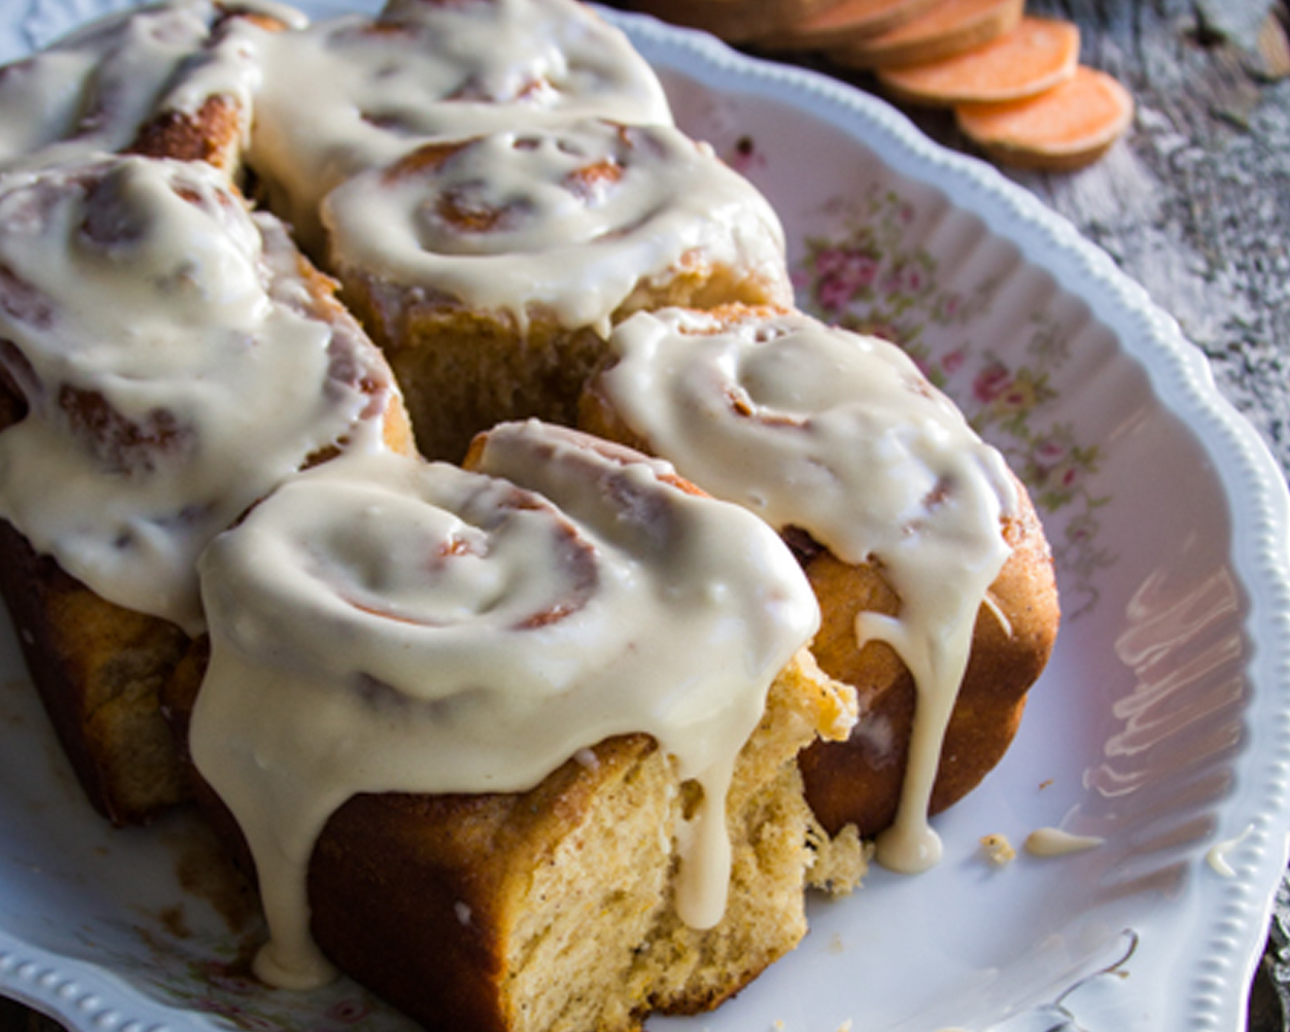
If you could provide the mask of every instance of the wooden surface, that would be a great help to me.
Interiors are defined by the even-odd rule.
[[[1219,387],[1256,426],[1286,472],[1290,473],[1290,123],[1290,68],[1282,25],[1287,10],[1272,0],[1030,0],[1030,11],[1068,16],[1082,27],[1082,60],[1115,74],[1134,94],[1138,111],[1130,137],[1094,167],[1072,174],[1009,173],[1101,245],[1178,320],[1189,338],[1209,356]],[[1290,892],[1283,886],[1266,953],[1251,993],[1249,1032],[1285,1032],[1289,978],[1290,934]],[[20,1006],[0,999],[0,1032],[48,1032],[58,1026]],[[932,137],[957,148],[965,146],[947,117],[923,113],[915,118]],[[851,77],[861,87],[872,88],[872,82]]]

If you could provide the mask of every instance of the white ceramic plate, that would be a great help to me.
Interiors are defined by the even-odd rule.
[[[706,37],[615,14],[666,79],[682,124],[758,182],[779,209],[789,233],[802,304],[830,318],[890,333],[907,345],[1030,482],[1056,550],[1067,618],[1053,662],[1035,691],[1018,743],[981,789],[937,822],[948,852],[938,869],[911,879],[877,871],[853,898],[812,904],[812,931],[801,948],[716,1014],[651,1027],[740,1032],[927,1032],[938,1029],[1227,1030],[1243,1027],[1248,982],[1262,946],[1273,891],[1285,866],[1290,735],[1287,498],[1282,476],[1249,427],[1217,395],[1202,357],[1142,292],[1067,224],[983,164],[938,149],[884,103],[810,73],[744,59]],[[183,819],[146,832],[108,830],[84,805],[34,703],[7,627],[0,650],[0,988],[79,1029],[395,1029],[407,1024],[349,983],[306,996],[268,992],[234,973],[252,930],[235,936],[190,882],[203,869]],[[121,0],[31,0],[29,11],[0,14],[0,58],[9,58]],[[1103,846],[1077,855],[990,867],[977,846],[981,835],[1002,834],[1019,844],[1031,829],[1051,825],[1104,838]],[[318,15],[346,5],[340,0],[303,5]]]

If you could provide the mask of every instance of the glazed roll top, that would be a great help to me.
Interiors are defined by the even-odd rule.
[[[699,494],[677,479],[668,465],[573,432],[533,422],[501,425],[471,454],[471,470],[383,454],[347,455],[291,480],[212,545],[202,560],[203,590],[210,615],[212,659],[192,717],[191,748],[197,767],[236,815],[254,854],[271,935],[256,968],[271,983],[300,986],[324,980],[329,970],[309,939],[305,873],[316,837],[332,812],[355,792],[469,793],[525,790],[584,748],[617,734],[647,732],[676,760],[680,777],[698,780],[704,797],[681,844],[680,917],[702,928],[720,919],[729,867],[724,800],[735,757],[760,719],[769,683],[818,626],[818,608],[792,556],[769,528],[742,510]]]
[[[611,315],[670,276],[692,269],[710,277],[724,299],[745,294],[763,301],[786,303],[791,299],[781,224],[769,204],[749,182],[722,163],[708,147],[667,126],[631,126],[600,120],[585,120],[557,127],[508,130],[459,142],[424,146],[390,167],[356,176],[326,198],[323,215],[329,234],[332,265],[341,273],[354,268],[399,290],[418,289],[467,307],[509,314],[522,327],[531,314],[544,313],[566,328],[592,326],[607,335]]]
[[[254,17],[207,0],[167,0],[97,21],[44,51],[0,69],[0,168],[48,166],[124,150],[136,142],[142,130],[159,119],[219,120],[220,137],[238,145],[249,126],[252,96],[259,82],[260,44],[266,36],[259,24],[284,20],[299,23],[301,17],[285,5],[273,4],[272,15]]]
[[[498,129],[539,126],[576,117],[600,116],[631,123],[671,123],[670,107],[654,73],[621,32],[574,0],[393,0],[378,18],[340,17],[275,39],[265,67],[265,83],[258,100],[256,138],[250,160],[269,186],[276,207],[313,242],[318,202],[331,188],[358,171],[388,165],[421,143],[476,135]]]
[[[777,529],[797,528],[849,564],[876,563],[902,602],[897,617],[862,612],[856,624],[857,645],[874,638],[890,644],[913,673],[919,692],[910,767],[897,825],[879,841],[879,859],[894,867],[917,870],[934,862],[940,848],[925,821],[944,729],[965,669],[977,612],[1009,554],[1000,519],[1016,505],[1015,487],[1002,457],[973,432],[958,409],[926,380],[909,357],[888,342],[822,324],[804,314],[737,309],[714,315],[674,309],[635,315],[617,328],[608,345],[616,360],[595,386],[627,429],[705,490],[755,511]]]
[[[212,536],[286,476],[324,451],[380,436],[387,407],[397,395],[384,362],[353,321],[318,298],[284,229],[271,216],[251,214],[220,173],[207,165],[124,157],[0,180],[0,368],[27,410],[20,421],[0,434],[0,512],[42,553],[52,554],[63,568],[109,601],[198,630],[202,622],[194,560]]]

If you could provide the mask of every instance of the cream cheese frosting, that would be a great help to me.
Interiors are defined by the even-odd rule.
[[[297,26],[304,17],[285,5],[248,2],[230,6],[206,0],[164,0],[96,21],[40,52],[0,69],[0,170],[64,164],[124,150],[132,144],[142,125],[164,112],[194,115],[210,97],[226,97],[249,115],[253,96],[258,89],[263,59],[258,46],[268,35],[247,19],[233,15],[230,10],[262,13]]]
[[[323,20],[303,31],[280,34],[268,41],[264,83],[257,99],[257,125],[248,160],[265,181],[276,209],[295,225],[309,249],[320,248],[316,209],[325,194],[355,173],[388,165],[425,142],[459,139],[501,129],[532,128],[580,117],[604,117],[631,123],[672,123],[670,108],[657,77],[621,31],[605,22],[591,8],[571,0],[477,0],[468,4],[436,0],[393,0],[377,18],[355,15]]]
[[[0,179],[0,308],[0,365],[27,403],[27,415],[0,435],[0,513],[16,525],[39,551],[54,555],[62,567],[109,601],[199,630],[203,624],[194,562],[211,537],[313,455],[367,432],[377,434],[393,384],[383,364],[352,319],[317,312],[284,229],[271,215],[252,214],[218,171],[201,164],[124,157]]]
[[[522,327],[531,311],[551,313],[564,328],[592,326],[607,335],[612,315],[641,292],[689,267],[725,270],[717,277],[727,290],[742,279],[768,284],[769,300],[787,304],[792,295],[785,269],[783,230],[774,210],[752,184],[721,162],[707,145],[693,141],[671,126],[629,126],[602,120],[584,120],[555,127],[514,129],[416,151],[394,166],[357,175],[328,195],[322,208],[334,268],[356,268],[388,291],[406,291],[485,311],[509,313]]]
[[[698,781],[704,799],[681,840],[678,915],[698,928],[713,925],[723,912],[730,865],[724,798],[737,755],[761,717],[771,680],[817,629],[819,609],[793,556],[766,525],[737,507],[675,487],[670,466],[569,431],[531,422],[504,425],[491,432],[472,472],[379,451],[350,453],[294,478],[213,543],[201,561],[203,593],[210,616],[212,659],[193,714],[190,737],[196,765],[234,812],[253,850],[271,933],[256,970],[273,984],[308,987],[329,977],[329,967],[309,938],[305,874],[315,839],[335,808],[356,792],[479,792],[529,789],[568,758],[613,735],[645,731],[675,759],[679,777]]]

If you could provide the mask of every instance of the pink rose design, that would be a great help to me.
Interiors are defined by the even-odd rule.
[[[339,1000],[334,1003],[327,1009],[326,1017],[343,1024],[353,1024],[368,1016],[371,1010],[369,1003],[360,997],[352,997]]]
[[[1084,514],[1073,518],[1066,528],[1066,537],[1072,544],[1080,544],[1092,541],[1098,533],[1098,524],[1091,516]]]
[[[1066,459],[1071,452],[1067,442],[1052,436],[1038,439],[1032,447],[1031,458],[1037,467],[1046,472]]]
[[[844,280],[836,277],[831,277],[823,280],[819,283],[817,292],[820,305],[830,311],[836,311],[845,307],[852,295],[851,289]]]
[[[1010,372],[1002,363],[993,362],[980,372],[974,380],[972,390],[973,397],[978,401],[984,404],[992,403],[1007,391],[1011,385],[1012,379]]]
[[[818,252],[815,256],[815,267],[818,274],[823,277],[837,274],[844,264],[846,256],[842,248],[828,248]]]
[[[863,289],[871,286],[877,274],[878,268],[878,262],[873,256],[864,253],[852,252],[846,256],[842,272],[845,278],[857,289]]]
[[[836,311],[844,307],[860,291],[871,285],[877,273],[878,263],[871,255],[858,251],[833,248],[817,253],[815,264],[819,278],[817,293],[820,303],[827,309]]]
[[[943,356],[940,362],[941,369],[945,375],[950,376],[959,371],[964,365],[966,361],[966,353],[964,348],[958,348]]]
[[[1085,477],[1085,470],[1080,466],[1074,463],[1065,463],[1048,470],[1045,479],[1045,483],[1052,488],[1064,493],[1071,493],[1079,488]]]

